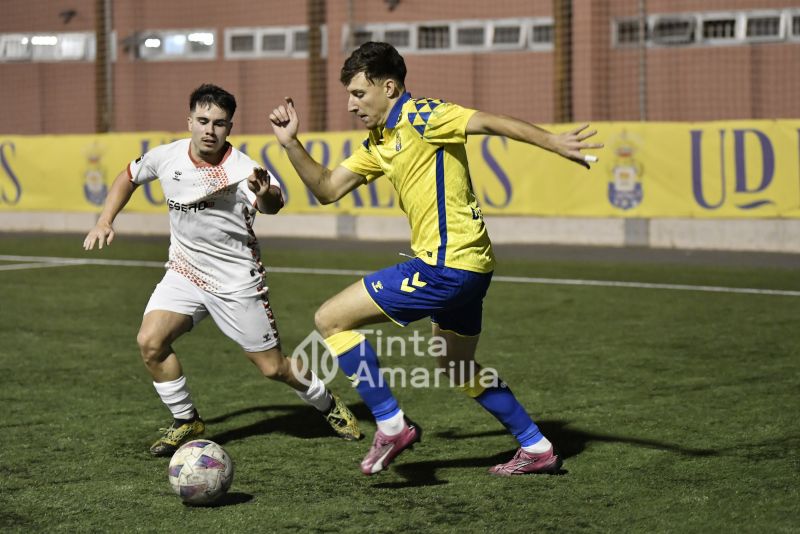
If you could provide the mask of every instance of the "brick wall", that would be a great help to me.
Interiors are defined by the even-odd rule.
[[[310,109],[308,63],[306,59],[223,60],[224,27],[303,25],[306,20],[306,2],[177,0],[139,0],[135,2],[114,2],[113,24],[118,50],[113,79],[114,129],[118,131],[180,130],[184,127],[190,91],[202,82],[218,83],[236,95],[241,110],[236,114],[234,133],[267,133],[266,114],[286,95],[293,96],[299,109]],[[800,99],[796,95],[800,82],[800,42],[708,47],[651,48],[647,50],[647,120],[704,120],[738,118],[784,118],[800,116]],[[492,53],[407,54],[408,88],[416,96],[439,97],[468,106],[545,123],[554,121],[554,61],[552,52],[515,51]],[[639,120],[639,50],[613,48],[610,35],[613,18],[637,15],[638,0],[573,0],[573,99],[574,120]],[[95,129],[95,77],[93,63],[0,63],[0,94],[6,110],[0,134],[89,133]],[[346,96],[337,78],[345,56],[342,27],[351,21],[355,23],[514,18],[551,16],[552,2],[511,1],[477,2],[458,0],[401,0],[393,11],[380,0],[327,1],[327,129],[340,130],[359,128],[346,111]],[[0,21],[0,33],[39,31],[43,32],[94,31],[94,0],[4,0],[4,15]],[[201,28],[216,28],[218,43],[217,60],[147,61],[134,59],[122,44],[126,38],[147,29]],[[798,7],[795,0],[648,0],[648,12],[716,11]],[[67,23],[59,13],[72,8],[77,14]]]

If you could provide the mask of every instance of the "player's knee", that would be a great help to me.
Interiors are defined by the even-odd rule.
[[[328,308],[324,303],[316,312],[314,318],[317,331],[325,338],[337,333],[336,327],[336,323],[333,316],[327,312]]]
[[[145,330],[140,330],[137,336],[137,343],[139,347],[141,356],[146,365],[163,361],[169,351],[165,349],[164,340],[150,332]]]
[[[259,364],[259,369],[265,377],[272,380],[276,380],[284,382],[287,380],[289,373],[289,368],[284,361],[264,361]]]
[[[266,378],[286,382],[291,371],[288,359],[279,351],[271,350],[263,353],[250,353],[248,356]]]

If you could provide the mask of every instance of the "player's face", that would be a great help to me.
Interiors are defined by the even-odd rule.
[[[348,110],[359,118],[369,130],[384,125],[391,108],[392,102],[389,98],[392,89],[386,85],[392,81],[386,81],[374,84],[367,79],[362,71],[354,76],[346,88],[349,94],[348,103]]]
[[[192,136],[191,140],[193,155],[204,160],[213,159],[220,154],[224,147],[232,125],[228,112],[215,105],[204,105],[198,104],[188,118],[188,126]]]

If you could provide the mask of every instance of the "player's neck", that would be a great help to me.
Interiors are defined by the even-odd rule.
[[[202,154],[197,151],[193,143],[190,146],[190,155],[192,160],[196,163],[203,163],[214,166],[219,165],[224,158],[229,146],[227,141],[220,150],[214,153]]]
[[[387,127],[390,117],[397,103],[402,95],[402,93],[396,97],[392,97],[388,98],[387,103],[387,107],[377,128],[381,130]]]

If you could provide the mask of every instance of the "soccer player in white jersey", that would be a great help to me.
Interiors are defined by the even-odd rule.
[[[282,191],[278,183],[253,160],[227,143],[236,106],[235,97],[218,86],[203,84],[190,97],[188,123],[191,138],[156,147],[129,164],[115,179],[95,227],[87,235],[83,244],[85,251],[111,244],[115,236],[112,223],[139,185],[159,179],[169,208],[171,238],[166,273],[155,289],[146,308],[137,338],[142,358],[161,399],[171,412],[174,422],[149,449],[154,456],[171,456],[181,444],[204,433],[204,424],[193,403],[181,365],[171,344],[209,314],[222,332],[241,346],[247,356],[266,377],[286,383],[305,401],[321,412],[338,435],[349,440],[361,438],[356,418],[338,397],[330,392],[317,376],[283,354],[276,324],[269,302],[264,270],[253,225],[256,212],[275,214],[283,207]]]

